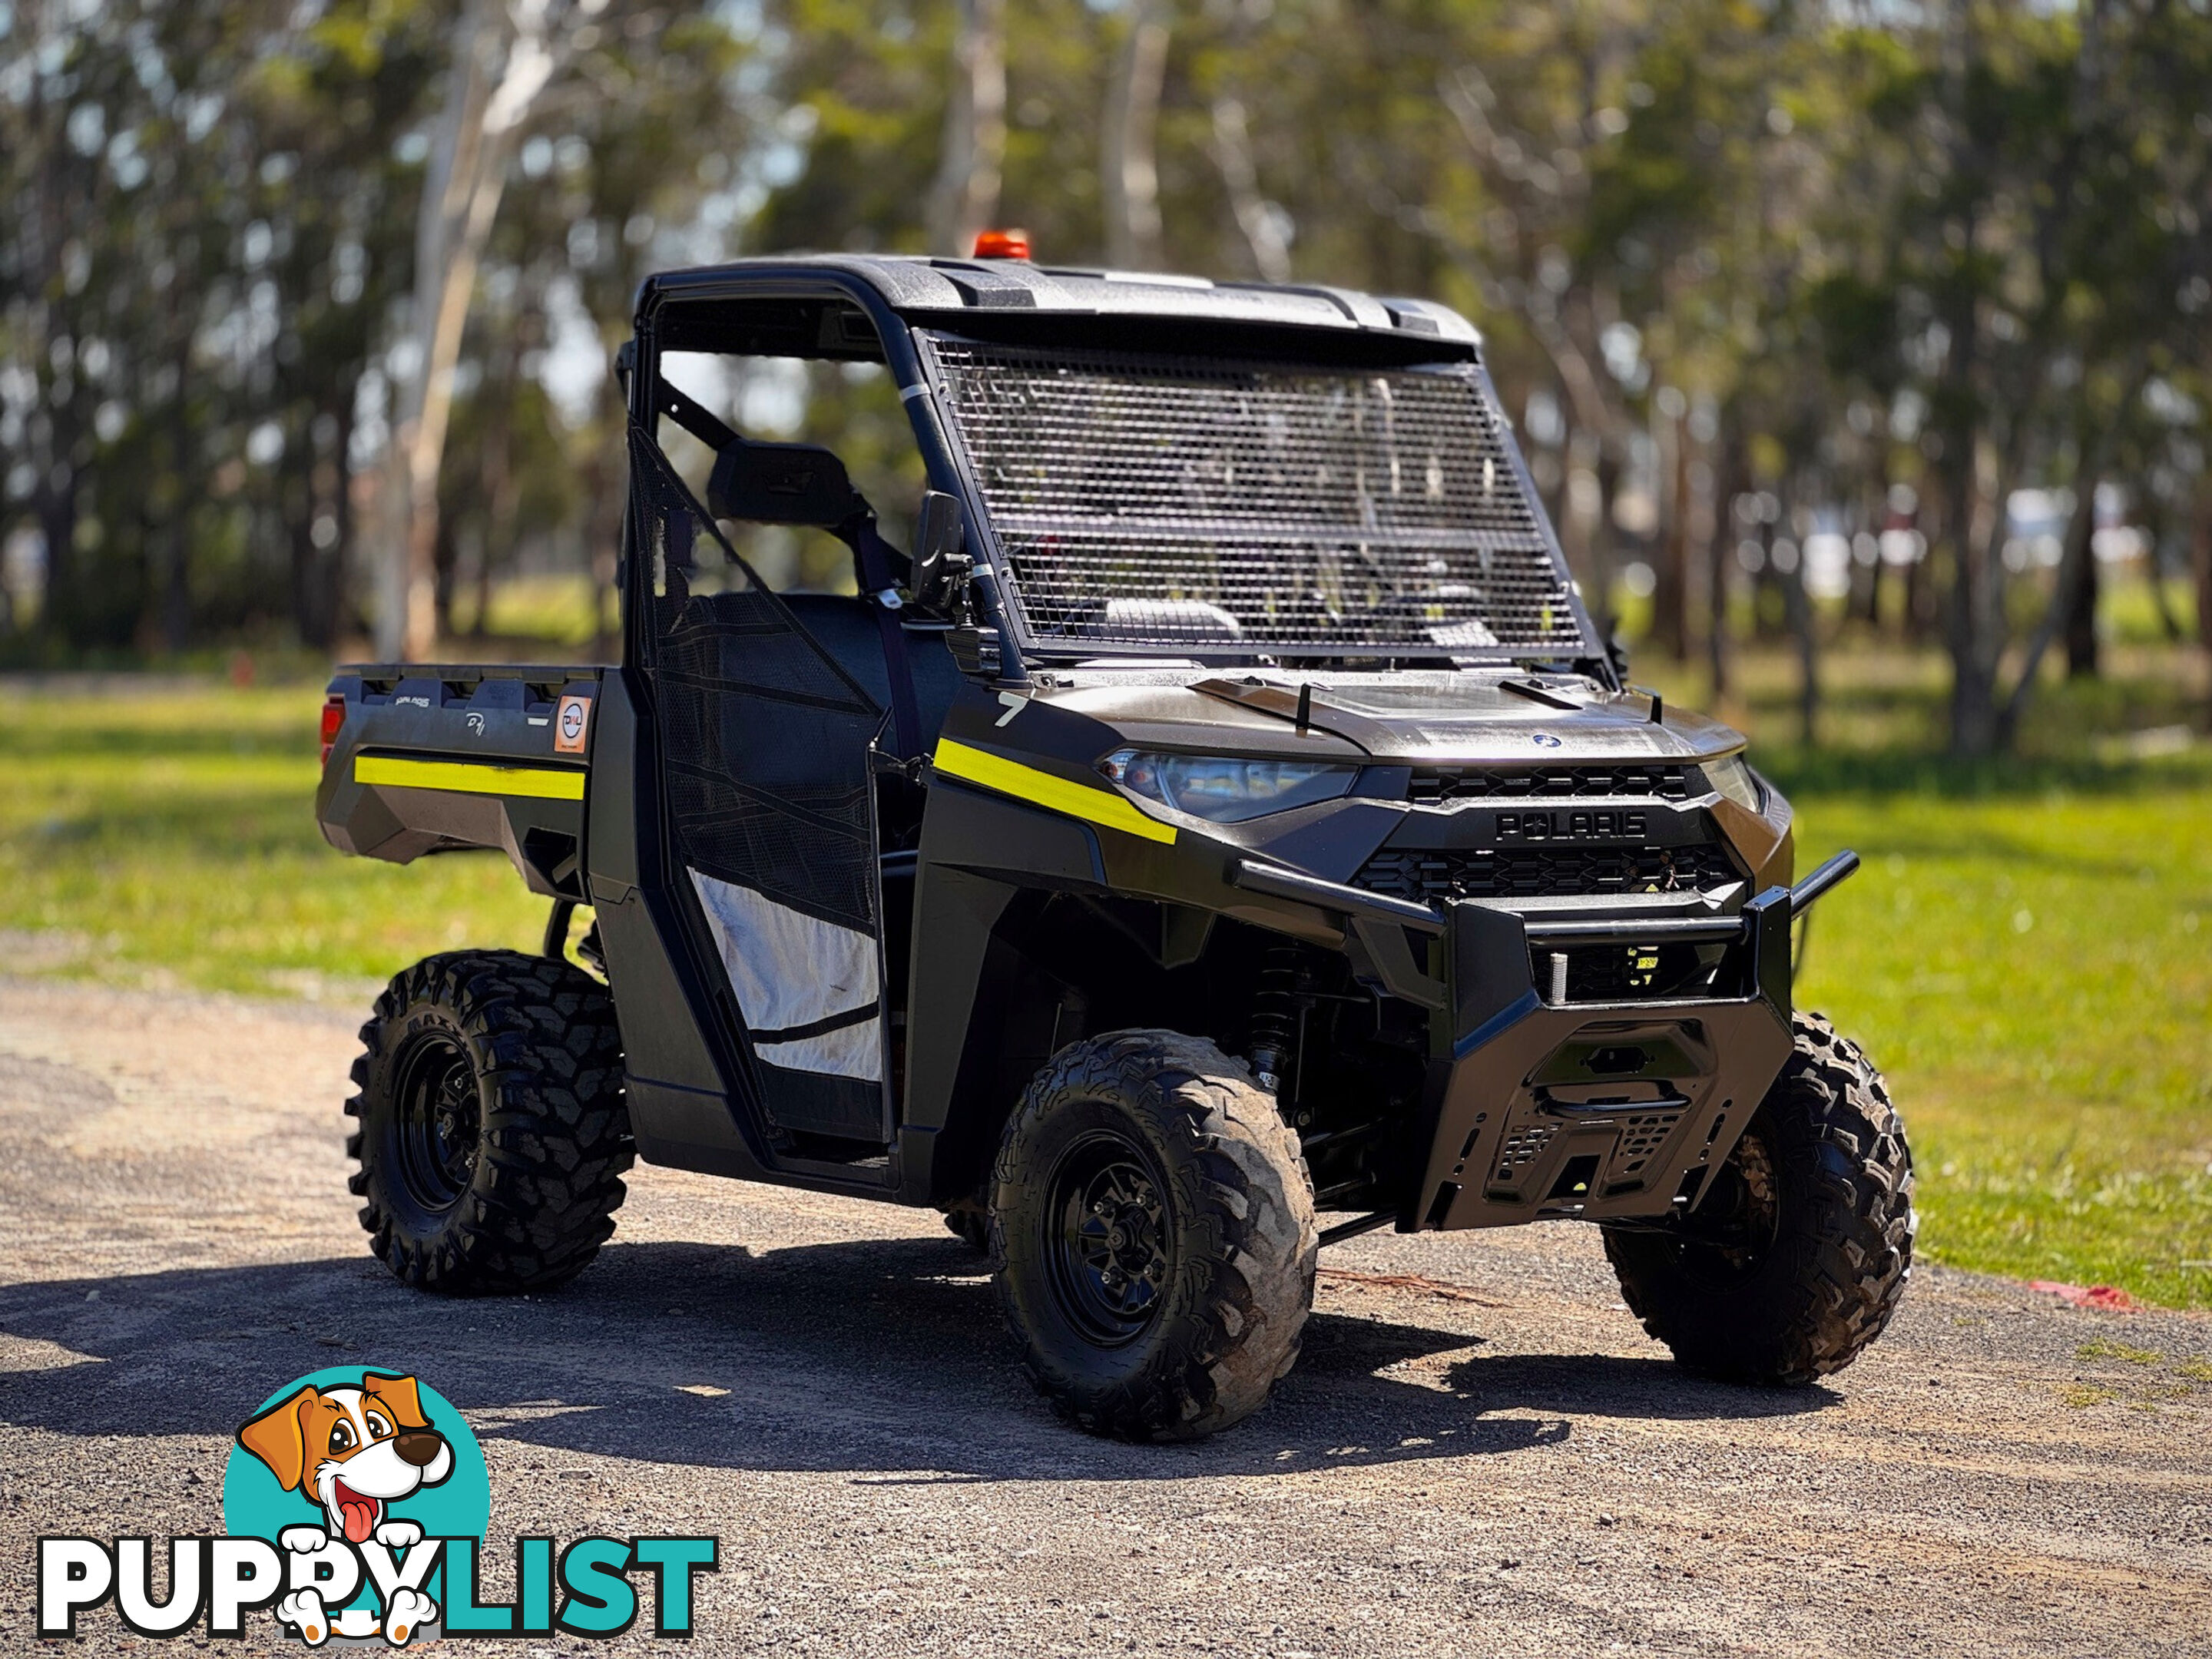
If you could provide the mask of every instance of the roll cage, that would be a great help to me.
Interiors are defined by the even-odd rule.
[[[1084,635],[1038,626],[1016,574],[1022,563],[954,410],[951,361],[962,355],[1080,362],[1135,345],[1153,362],[1205,362],[1260,374],[1364,372],[1400,378],[1441,371],[1468,381],[1480,406],[1502,428],[1505,421],[1481,362],[1479,336],[1456,314],[1426,301],[1382,301],[1340,290],[1197,283],[1005,262],[820,257],[754,262],[655,275],[640,290],[634,337],[619,358],[633,425],[649,436],[663,414],[703,437],[698,408],[662,378],[659,359],[672,350],[883,362],[901,393],[930,488],[957,500],[974,568],[951,645],[963,671],[1020,686],[1034,670],[1086,659],[1206,666],[1451,665],[1533,664],[1570,669],[1617,687],[1615,669],[1578,595],[1516,445],[1498,441],[1480,459],[1500,473],[1500,490],[1521,502],[1518,580],[1539,587],[1545,629],[1486,642],[1469,629],[1443,641],[1240,639],[1179,625],[1133,635],[1125,629]],[[640,583],[650,581],[636,559],[625,559],[623,587],[629,660],[647,657]],[[1274,538],[1297,537],[1279,518],[1260,527]],[[1145,526],[1108,525],[1104,537],[1127,538]],[[1223,525],[1191,526],[1189,534],[1219,536]],[[1420,542],[1450,541],[1431,529]]]

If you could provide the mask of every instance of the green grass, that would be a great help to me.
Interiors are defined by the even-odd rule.
[[[542,934],[545,903],[528,896],[504,858],[473,853],[427,859],[406,867],[340,856],[322,841],[313,817],[319,685],[241,691],[208,688],[118,696],[0,695],[0,970],[30,967],[116,981],[264,993],[320,993],[352,1000],[420,955],[462,943],[529,945]]]
[[[2092,799],[2067,790],[1961,799],[1917,795],[1822,793],[1799,798],[1803,868],[1840,845],[1856,848],[1867,867],[1816,911],[1798,996],[1863,1041],[1887,1074],[1915,1143],[1927,1254],[1934,1259],[2020,1276],[2117,1285],[2160,1303],[2212,1306],[2212,793],[2199,776]]]
[[[2008,1274],[2113,1284],[2162,1304],[2212,1307],[2212,761],[2202,743],[2179,756],[2130,759],[2125,732],[2201,717],[2197,685],[2170,663],[2039,704],[2027,760],[1962,769],[1928,757],[1941,679],[1923,658],[1837,658],[1828,750],[1797,750],[1786,657],[1748,659],[1730,716],[1754,732],[1756,757],[1798,806],[1801,869],[1843,844],[1858,848],[1868,867],[1823,903],[1814,922],[1799,997],[1863,1040],[1888,1075],[1916,1145],[1927,1256]],[[96,696],[0,693],[0,969],[324,998],[361,1007],[383,978],[420,955],[463,943],[534,945],[545,910],[496,854],[435,857],[404,868],[336,854],[313,823],[317,685],[246,690],[205,689]],[[1639,662],[1638,672],[1692,706],[1705,700],[1697,677]]]
[[[2106,678],[2070,685],[2052,674],[2029,708],[2019,757],[1964,765],[1941,757],[1945,675],[1941,659],[1861,642],[1825,660],[1820,749],[1802,747],[1794,660],[1780,648],[1744,655],[1732,696],[1717,712],[1752,734],[1753,757],[1796,807],[1801,872],[1845,845],[1860,852],[1865,867],[1815,912],[1797,996],[1863,1042],[1887,1076],[1915,1146],[1926,1257],[2014,1276],[2110,1284],[2166,1304],[2212,1308],[2212,750],[2202,735],[2212,699],[2203,655],[2123,643],[2111,649]],[[1711,704],[1701,672],[1639,658],[1635,674],[1689,707]]]

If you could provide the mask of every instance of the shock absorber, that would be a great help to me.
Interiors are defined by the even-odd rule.
[[[1251,1038],[1250,1061],[1257,1081],[1271,1093],[1279,1092],[1290,1062],[1296,1015],[1298,953],[1296,946],[1285,944],[1269,948],[1256,983],[1250,1023]]]

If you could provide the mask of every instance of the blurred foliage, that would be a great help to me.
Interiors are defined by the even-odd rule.
[[[662,358],[663,372],[672,383],[708,406],[730,410],[740,429],[755,439],[830,445],[845,464],[851,481],[876,512],[881,533],[895,548],[907,546],[927,477],[896,387],[883,364],[763,356],[738,359],[696,352],[670,352]],[[826,530],[724,520],[720,526],[735,550],[771,588],[853,593],[859,589],[850,547]],[[704,502],[714,456],[705,445],[670,422],[663,422],[658,435],[672,463],[696,496]]]
[[[1652,637],[1726,683],[1737,643],[1792,642],[1802,714],[1816,721],[1833,648],[1869,637],[1940,647],[1951,665],[1942,738],[1962,756],[2013,745],[2048,650],[2079,676],[2100,667],[2092,501],[2104,484],[2168,577],[2197,574],[2159,613],[2169,638],[2212,626],[2212,492],[2203,483],[2212,287],[2212,15],[2163,0],[1813,4],[1773,0],[1147,0],[1140,15],[1168,44],[1157,111],[1127,103],[1133,0],[1021,0],[1005,8],[1006,128],[999,219],[1027,226],[1045,262],[1094,262],[1114,240],[1131,156],[1105,152],[1138,133],[1163,264],[1239,281],[1272,276],[1441,296],[1476,317],[1576,573],[1610,621],[1623,574],[1638,573]],[[414,252],[409,230],[458,8],[435,0],[4,0],[0,23],[0,533],[37,527],[52,564],[43,611],[0,615],[0,653],[49,662],[242,636],[324,644],[357,629],[368,586],[358,559]],[[784,248],[963,252],[926,245],[960,86],[961,8],[942,0],[612,0],[532,117],[475,295],[441,494],[440,618],[490,617],[488,586],[510,571],[609,570],[622,503],[618,415],[593,387],[645,270]],[[878,412],[820,387],[825,438],[888,465]],[[2014,532],[2007,505],[2024,488],[2051,491],[2057,530]]]
[[[151,0],[0,3],[0,529],[37,526],[47,562],[38,614],[12,614],[27,584],[0,584],[0,639],[16,658],[60,663],[120,646],[173,653],[208,638],[295,639],[321,648],[356,630],[368,583],[356,560],[393,366],[386,356],[411,286],[416,206],[454,14],[434,0],[234,0],[181,8]],[[439,572],[441,604],[449,605],[465,562],[479,584],[528,548],[563,541],[570,564],[590,535],[611,544],[620,513],[620,430],[594,392],[635,283],[647,270],[720,252],[697,242],[702,204],[724,183],[752,121],[734,83],[744,50],[726,25],[690,0],[611,0],[562,82],[538,100],[475,298],[442,492],[451,517]],[[571,383],[558,386],[548,364],[565,347]]]

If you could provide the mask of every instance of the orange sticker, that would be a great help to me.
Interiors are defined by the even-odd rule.
[[[561,700],[557,713],[554,748],[557,753],[582,754],[586,750],[592,698],[582,696],[565,696]]]

